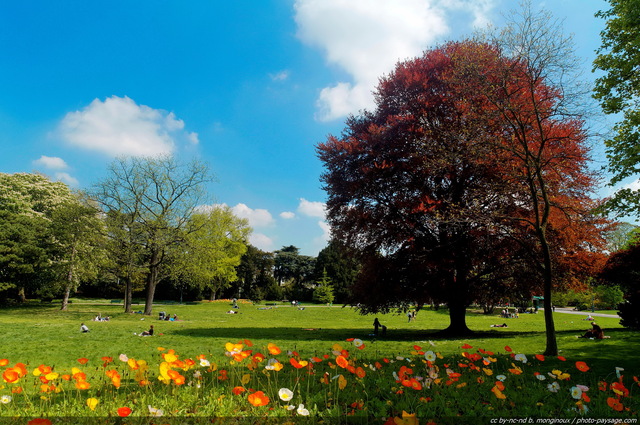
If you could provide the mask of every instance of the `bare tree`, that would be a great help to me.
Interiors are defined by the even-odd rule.
[[[130,222],[124,231],[135,231],[136,235],[129,240],[139,240],[141,256],[145,269],[146,277],[146,296],[144,314],[151,315],[156,286],[168,273],[167,267],[170,251],[184,242],[184,236],[194,230],[189,227],[190,218],[195,208],[205,202],[205,183],[212,181],[208,166],[195,160],[186,164],[182,163],[170,156],[140,158],[121,158],[114,161],[109,167],[107,177],[95,186],[95,196],[107,214],[115,212],[128,218]]]

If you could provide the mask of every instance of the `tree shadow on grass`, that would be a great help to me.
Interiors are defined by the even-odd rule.
[[[418,330],[402,329],[398,330],[388,329],[385,335],[373,335],[373,329],[353,328],[308,328],[282,327],[236,327],[232,328],[195,328],[174,330],[169,333],[182,336],[214,338],[220,338],[232,340],[237,339],[250,339],[308,341],[339,341],[349,338],[359,338],[365,340],[398,341],[437,340],[448,340],[494,338],[506,338],[518,336],[538,334],[542,332],[517,332],[479,331],[465,337],[458,337],[442,333],[442,329],[424,329]]]

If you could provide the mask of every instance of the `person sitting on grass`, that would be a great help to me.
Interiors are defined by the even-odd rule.
[[[80,329],[82,333],[86,333],[89,332],[89,328],[83,323],[81,323]]]
[[[143,331],[141,334],[140,332],[140,336],[153,336],[154,332],[154,328],[153,325],[151,325],[149,330],[147,331]]]
[[[606,338],[602,329],[599,325],[596,324],[596,322],[592,322],[592,329],[587,330],[584,335],[580,336],[583,338],[598,339],[602,339]]]
[[[501,324],[497,324],[491,325],[491,327],[495,327],[506,328],[509,326],[505,323]]]

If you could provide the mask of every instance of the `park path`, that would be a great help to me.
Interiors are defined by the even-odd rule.
[[[619,318],[619,315],[615,314],[609,314],[593,312],[585,311],[577,311],[571,308],[563,307],[556,307],[555,310],[556,313],[562,313],[587,316],[590,315],[593,317],[600,317]]]

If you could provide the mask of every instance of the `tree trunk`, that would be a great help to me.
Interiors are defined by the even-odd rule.
[[[160,253],[154,250],[152,253],[151,258],[149,262],[149,272],[147,276],[146,289],[146,297],[145,304],[144,315],[151,315],[152,313],[153,304],[155,292],[159,271],[159,264],[158,260],[160,256]]]
[[[61,309],[62,311],[66,311],[68,308],[69,301],[71,289],[71,287],[70,285],[66,285],[64,295],[62,301]]]
[[[216,298],[216,291],[212,288],[211,288],[209,301],[214,301]]]
[[[132,279],[127,278],[125,282],[124,304],[124,312],[127,313],[132,313],[132,292],[133,286],[131,280]]]
[[[464,299],[456,299],[451,301],[448,303],[450,324],[447,328],[442,331],[442,333],[451,336],[466,336],[474,334],[468,327],[466,323],[466,303]],[[462,298],[466,297],[458,295]]]
[[[554,356],[558,356],[558,348],[556,336],[555,327],[553,316],[552,291],[552,277],[553,273],[552,268],[550,248],[544,231],[540,229],[539,236],[542,250],[544,265],[543,275],[544,283],[544,303],[544,314],[546,330],[546,348],[543,355]]]
[[[19,300],[21,303],[25,303],[26,301],[26,296],[25,289],[24,287],[20,287],[18,290],[18,296]]]

